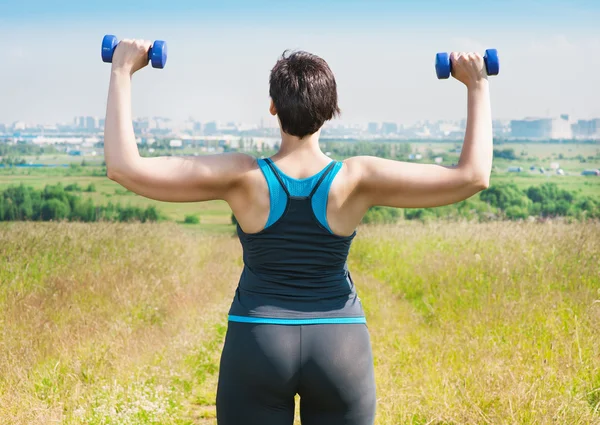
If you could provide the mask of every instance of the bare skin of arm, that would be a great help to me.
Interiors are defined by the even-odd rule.
[[[244,176],[257,168],[255,159],[248,155],[237,153],[196,157],[164,157],[144,158],[139,155],[132,124],[131,107],[131,80],[133,73],[147,65],[147,53],[150,43],[144,41],[122,40],[118,46],[113,59],[105,124],[105,157],[108,177],[134,192],[145,197],[162,201],[179,202],[189,202],[236,198],[236,194],[247,189]]]
[[[466,131],[460,158],[457,167],[447,167],[431,164],[417,164],[365,156],[352,157],[345,161],[344,177],[334,182],[331,189],[345,194],[346,212],[343,217],[336,217],[337,228],[346,235],[352,226],[356,226],[369,208],[376,205],[403,208],[420,208],[442,206],[465,200],[489,186],[493,154],[491,109],[488,82],[483,59],[480,55],[473,53],[453,53],[451,57],[453,62],[453,76],[466,85],[468,92],[467,121]]]

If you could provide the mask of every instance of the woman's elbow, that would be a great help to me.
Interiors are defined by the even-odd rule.
[[[466,167],[462,169],[462,177],[464,186],[469,188],[474,194],[486,189],[490,187],[490,176],[491,172],[487,170],[480,170],[472,168],[466,168]]]
[[[106,161],[106,173],[108,178],[118,183],[123,183],[123,181],[130,180],[134,179],[139,173],[140,168],[137,163],[133,162],[128,162],[120,161],[116,162],[112,161]]]
[[[489,173],[482,173],[475,176],[473,180],[473,185],[475,189],[479,192],[488,189],[490,185],[490,177]]]
[[[124,174],[120,170],[115,167],[107,166],[107,171],[106,169],[107,176],[109,179],[118,183],[122,182],[124,177]]]

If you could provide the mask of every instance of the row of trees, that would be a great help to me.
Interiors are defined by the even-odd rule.
[[[580,195],[576,192],[561,189],[554,183],[547,183],[537,186],[532,186],[524,190],[520,189],[513,183],[492,186],[475,197],[452,205],[434,208],[407,209],[401,210],[391,208],[379,207],[370,208],[363,221],[367,223],[385,223],[394,222],[402,216],[408,220],[424,220],[439,218],[448,219],[487,220],[502,219],[515,220],[526,219],[530,217],[570,217],[576,219],[600,219],[600,200]]]
[[[361,155],[374,156],[383,158],[398,159],[406,158],[412,151],[412,146],[408,143],[387,143],[365,142],[356,142],[352,143],[344,142],[325,141],[321,143],[323,151],[330,152],[335,157],[343,158]]]
[[[17,156],[31,156],[47,154],[54,154],[59,152],[55,147],[51,145],[47,146],[42,146],[30,143],[20,142],[16,144],[0,143],[0,157]]]
[[[43,190],[38,190],[24,186],[10,187],[0,193],[0,221],[59,221],[63,220],[87,222],[106,221],[118,221],[123,222],[138,221],[142,222],[156,221],[161,218],[159,213],[155,207],[139,208],[141,207],[115,205],[109,202],[106,206],[96,206],[91,198],[85,199],[75,193],[81,191],[71,185],[68,191],[60,184],[55,185],[47,185]],[[91,185],[85,190],[94,191],[95,187]]]
[[[571,191],[561,189],[554,183],[545,183],[539,186],[532,186],[524,190],[520,189],[512,183],[493,186],[470,199],[452,205],[434,208],[401,209],[382,207],[372,207],[362,221],[367,224],[393,223],[402,218],[409,220],[450,219],[485,220],[502,219],[517,220],[532,217],[570,217],[576,219],[600,219],[600,201]],[[0,193],[0,221],[52,221],[63,220],[89,222],[104,221],[138,221],[143,222],[160,220],[161,216],[155,207],[143,208],[110,203],[102,206],[95,205],[91,198],[84,199],[76,193],[84,191],[92,192],[96,189],[92,184],[84,189],[76,184],[65,187],[58,185],[47,185],[42,191],[24,186],[9,187]],[[193,217],[186,217],[186,222],[191,223],[196,221]]]

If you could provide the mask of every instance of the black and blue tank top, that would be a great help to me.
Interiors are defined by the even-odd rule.
[[[304,324],[351,323],[366,323],[364,313],[347,265],[347,258],[351,244],[356,232],[349,236],[339,236],[334,234],[328,225],[326,215],[328,194],[333,180],[343,163],[334,161],[316,175],[303,179],[295,179],[286,175],[269,159],[259,159],[258,164],[266,179],[270,195],[270,214],[265,228],[258,233],[246,234],[238,224],[237,231],[242,246],[244,266],[229,313],[229,320],[239,322],[298,325]]]

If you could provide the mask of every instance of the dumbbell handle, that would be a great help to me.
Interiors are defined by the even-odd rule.
[[[103,53],[110,53],[107,57],[111,58],[107,61],[111,63],[112,63],[112,57],[114,56],[114,52],[116,48],[119,45],[118,44],[111,48],[110,46],[104,46],[102,47],[103,51]],[[152,55],[152,46],[151,46],[148,51],[148,60],[150,60]]]
[[[487,74],[488,74],[489,76],[490,72],[488,64],[488,60],[487,56],[484,56],[484,62],[486,69]],[[450,72],[452,72],[452,61],[450,58]]]

